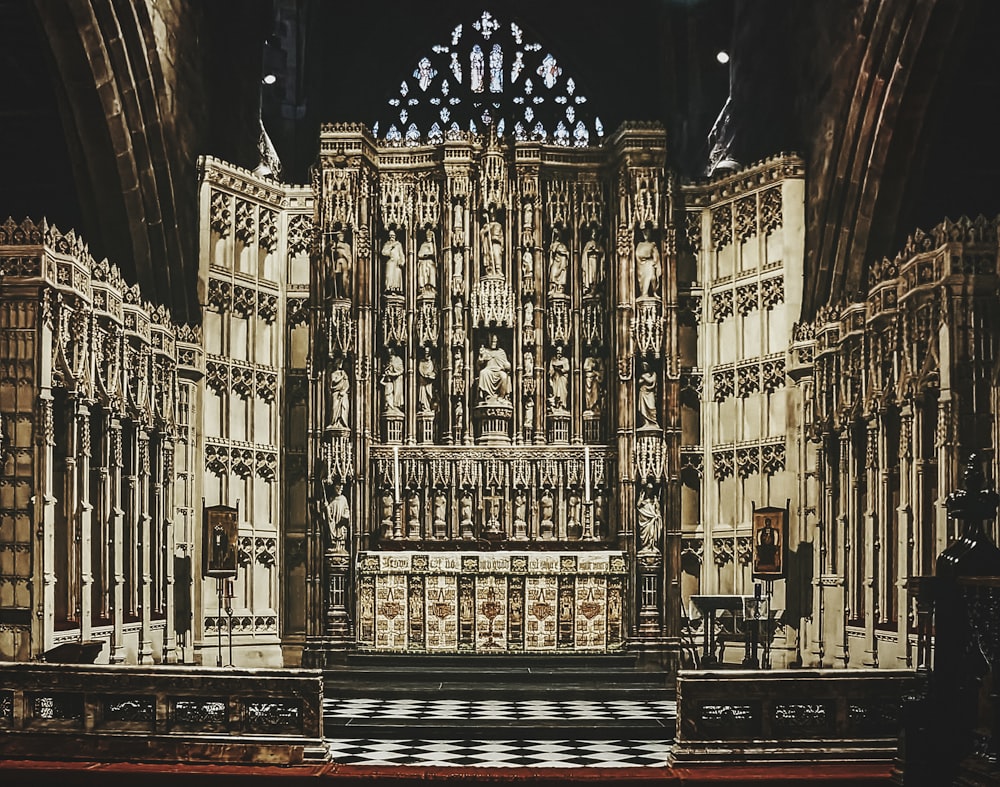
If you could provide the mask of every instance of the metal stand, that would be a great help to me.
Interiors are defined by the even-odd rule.
[[[221,621],[223,606],[224,578],[217,578],[218,608],[217,622],[218,646],[217,667],[223,666],[222,649],[222,632]]]
[[[228,638],[229,660],[228,666],[233,668],[233,643],[232,639],[233,635],[233,608],[232,604],[233,598],[233,580],[224,580],[225,586],[226,611],[228,618]]]

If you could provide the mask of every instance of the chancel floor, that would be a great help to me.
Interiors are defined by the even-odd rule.
[[[423,767],[516,768],[665,767],[676,720],[676,701],[665,699],[549,699],[531,698],[509,699],[481,698],[350,697],[325,699],[324,720],[331,762],[342,765]]]
[[[337,764],[371,766],[387,765],[423,767],[509,768],[666,767],[670,741],[604,740],[433,740],[413,739],[391,740],[351,739],[328,739],[331,761]]]

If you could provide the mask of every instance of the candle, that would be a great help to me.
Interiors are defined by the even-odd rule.
[[[590,456],[589,445],[585,445],[585,501],[589,503],[591,500],[591,483],[590,460]]]
[[[397,504],[401,502],[400,487],[400,471],[399,446],[393,446],[394,466],[394,481],[395,501]]]

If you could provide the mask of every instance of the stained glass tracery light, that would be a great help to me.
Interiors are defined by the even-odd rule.
[[[484,11],[469,24],[454,27],[450,35],[450,45],[437,42],[426,56],[422,56],[400,84],[399,93],[388,101],[391,112],[372,128],[377,138],[379,127],[387,129],[383,141],[388,145],[434,144],[461,134],[464,128],[473,134],[492,126],[499,137],[510,133],[516,141],[548,141],[558,145],[584,147],[600,140],[605,133],[600,120],[581,107],[586,101],[573,77],[568,77],[556,56],[535,41],[515,22],[504,23],[488,11]]]

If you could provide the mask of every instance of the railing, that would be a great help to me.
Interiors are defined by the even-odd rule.
[[[794,669],[766,671],[752,670],[682,670],[677,677],[678,727],[677,741],[671,755],[671,765],[714,764],[732,763],[734,755],[742,761],[761,763],[818,760],[830,762],[891,762],[896,752],[903,696],[915,687],[915,674],[908,670],[822,670]]]
[[[265,670],[170,666],[158,667],[0,663],[0,755],[10,758],[50,758],[56,749],[67,758],[140,759],[144,761],[241,762],[290,764],[325,757],[322,724],[322,674],[313,670]],[[67,738],[80,745],[66,745]]]

